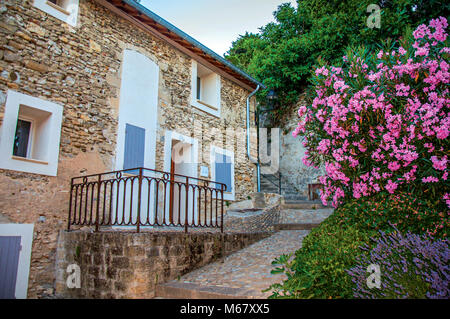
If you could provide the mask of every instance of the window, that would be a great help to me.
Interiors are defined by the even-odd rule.
[[[229,200],[234,200],[235,196],[234,175],[234,152],[229,151],[215,146],[211,146],[211,175],[213,181],[222,183],[226,185],[226,189],[224,193],[224,199]],[[220,188],[220,186],[218,185],[215,187]]]
[[[29,153],[29,145],[31,145],[30,141],[31,133],[31,126],[32,122],[20,119],[17,121],[17,126],[15,134],[13,149],[13,155],[22,157],[26,158]]]
[[[201,78],[197,76],[197,100],[200,100],[201,98]]]
[[[72,26],[76,26],[79,7],[79,0],[34,0],[34,6],[54,17],[59,19],[67,23]]]
[[[0,168],[46,175],[56,176],[57,171],[62,118],[62,107],[54,103],[9,90],[5,107],[5,114],[1,129],[0,150]]]
[[[192,64],[192,97],[191,104],[195,107],[218,117],[220,117],[220,107],[221,103],[220,98],[220,76],[197,62],[193,61]]]

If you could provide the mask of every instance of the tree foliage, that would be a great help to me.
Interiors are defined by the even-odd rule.
[[[282,118],[285,108],[297,100],[300,93],[308,82],[313,67],[325,64],[335,64],[344,53],[347,47],[364,45],[367,49],[373,49],[387,39],[398,39],[404,34],[418,25],[424,23],[437,16],[449,17],[450,7],[449,2],[438,0],[379,0],[381,19],[380,28],[369,28],[366,24],[371,13],[367,11],[367,5],[378,2],[374,0],[299,0],[297,8],[293,8],[289,3],[280,5],[274,13],[275,21],[261,27],[258,33],[246,33],[233,42],[232,47],[224,56],[230,61],[264,83],[268,88],[277,91],[279,98],[279,107],[272,115],[275,123]],[[264,100],[267,90],[262,90],[259,95],[260,102]]]

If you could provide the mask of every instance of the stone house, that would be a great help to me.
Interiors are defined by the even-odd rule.
[[[2,0],[0,6],[0,247],[3,255],[9,248],[8,274],[0,297],[13,293],[19,298],[35,298],[52,291],[55,279],[54,268],[58,232],[67,227],[69,205],[72,201],[71,178],[140,167],[165,173],[166,179],[175,174],[226,184],[223,199],[229,202],[243,199],[256,190],[256,166],[247,155],[256,156],[255,135],[247,136],[247,123],[254,129],[255,102],[247,103],[252,92],[262,85],[248,75],[149,10],[131,0]],[[173,161],[175,152],[182,158],[180,162]],[[247,149],[247,138],[251,140],[251,148]],[[245,110],[249,103],[250,119]],[[170,189],[170,197],[178,191]]]

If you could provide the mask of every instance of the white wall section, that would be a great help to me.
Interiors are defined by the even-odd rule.
[[[138,52],[130,50],[125,50],[123,59],[122,70],[122,76],[120,94],[120,101],[116,163],[115,170],[122,170],[124,162],[125,136],[126,123],[145,129],[145,149],[144,168],[155,169],[156,133],[159,74],[159,68],[157,64],[142,54]]]

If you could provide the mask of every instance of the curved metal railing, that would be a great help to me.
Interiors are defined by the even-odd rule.
[[[96,231],[101,231],[101,227],[110,226],[121,228],[135,227],[137,232],[146,227],[165,226],[173,226],[184,227],[186,233],[190,227],[205,227],[219,228],[223,233],[223,201],[226,185],[222,183],[140,167],[132,169],[75,177],[71,179],[68,224],[68,231],[75,226],[94,226]]]

